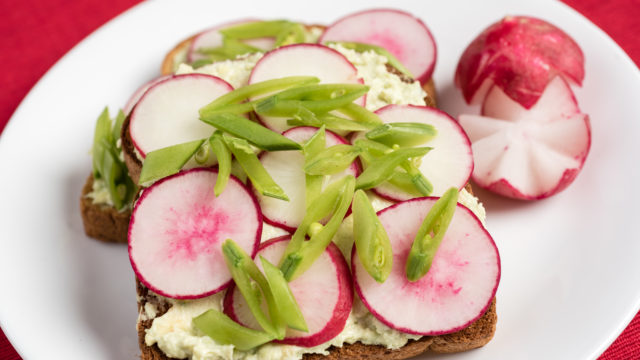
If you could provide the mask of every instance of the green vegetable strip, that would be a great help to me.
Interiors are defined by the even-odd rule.
[[[347,116],[356,122],[370,126],[374,126],[379,125],[383,123],[379,116],[363,107],[353,103],[350,103],[341,108],[337,109],[337,111]]]
[[[310,205],[318,195],[322,192],[322,188],[324,181],[324,175],[310,175],[305,173],[305,208],[308,209]],[[314,156],[324,149],[326,145],[326,135],[324,126],[320,128],[304,145],[302,151],[306,161]]]
[[[365,135],[368,139],[382,143],[388,146],[398,145],[402,147],[409,147],[421,145],[435,137],[437,133],[435,128],[431,125],[419,123],[407,123],[400,122],[396,123],[392,123],[384,124],[366,133]]]
[[[282,189],[278,186],[265,169],[249,144],[246,140],[234,138],[224,135],[223,137],[226,144],[233,154],[235,158],[241,166],[258,192],[264,195],[287,201],[289,201],[289,199]]]
[[[100,178],[100,171],[103,167],[101,162],[104,158],[105,147],[102,143],[102,139],[106,139],[109,144],[112,140],[111,134],[112,128],[108,110],[105,106],[105,108],[98,118],[96,124],[94,135],[92,154],[93,158],[93,175],[96,179]]]
[[[395,170],[391,178],[387,179],[388,183],[411,196],[412,197],[428,196],[432,192],[425,193],[417,189],[414,183],[414,177],[405,172],[401,171]]]
[[[305,36],[304,29],[302,25],[298,23],[291,23],[289,26],[279,33],[276,37],[276,41],[274,45],[275,48],[285,45],[293,44],[298,43],[303,43],[305,40]]]
[[[115,123],[113,127],[112,138],[114,145],[117,140],[120,139],[121,134],[122,126],[126,117],[123,111],[119,110],[115,120]]]
[[[234,321],[223,313],[214,309],[211,309],[192,319],[194,326],[221,345],[232,345],[239,350],[244,351],[249,350],[273,340],[275,337],[265,332],[251,329],[243,326]]]
[[[393,258],[391,244],[387,234],[369,200],[367,196],[363,190],[357,190],[354,196],[352,208],[353,212],[353,230],[354,240],[358,256],[363,266],[376,282],[382,283],[386,280],[392,269],[393,263]]]
[[[433,186],[430,181],[426,178],[418,168],[409,161],[403,161],[400,165],[406,172],[407,174],[411,176],[411,180],[416,189],[424,196],[429,196],[433,191]]]
[[[217,131],[209,139],[210,147],[217,159],[218,163],[218,174],[214,188],[214,194],[218,196],[224,191],[231,173],[232,161],[231,153],[224,142],[221,132]]]
[[[227,38],[223,38],[223,45],[219,47],[213,48],[198,48],[197,52],[201,54],[206,55],[210,58],[217,61],[231,59],[235,59],[237,56],[245,54],[250,53],[260,52],[261,50],[257,48],[242,42],[235,39]]]
[[[324,115],[309,117],[302,117],[302,116],[287,120],[287,124],[291,126],[305,126],[318,127],[324,126],[328,129],[334,131],[345,131],[349,132],[356,131],[366,131],[371,130],[372,126],[352,121],[352,120],[328,114],[322,114]]]
[[[358,84],[313,84],[293,87],[282,91],[272,96],[276,97],[279,100],[309,100],[330,99],[345,95],[348,93],[367,91],[368,87],[366,85]]]
[[[200,109],[201,116],[223,105],[234,104],[248,99],[252,97],[268,94],[279,90],[295,86],[300,86],[317,83],[320,81],[317,77],[307,76],[290,76],[292,77],[287,77],[264,81],[244,86],[232,91],[217,98],[207,105]]]
[[[268,116],[287,117],[292,117],[302,110],[299,109],[303,108],[317,114],[324,113],[344,107],[351,103],[366,93],[367,90],[348,92],[341,96],[325,100],[283,100],[275,96],[270,97],[257,103],[254,110],[259,114]]]
[[[360,148],[345,144],[338,144],[325,149],[316,154],[316,155],[305,161],[305,165],[304,170],[306,174],[313,175],[331,175],[339,173],[345,170],[349,167],[362,151]]]
[[[245,299],[252,313],[264,331],[279,339],[284,338],[286,327],[281,315],[277,307],[276,302],[266,279],[249,256],[231,239],[227,239],[222,246],[222,251],[226,262],[235,283]],[[269,312],[269,317],[264,312],[261,306],[263,298],[266,300]],[[254,287],[252,280],[257,284],[259,288]]]
[[[180,171],[185,164],[193,157],[205,140],[206,139],[202,139],[175,145],[149,152],[146,156],[144,161],[139,180],[139,184],[145,184],[176,173]]]
[[[276,300],[276,304],[285,324],[294,329],[306,332],[308,332],[308,327],[298,304],[288,285],[288,283],[279,269],[264,258],[260,256],[261,263],[269,286]]]
[[[294,150],[298,150],[302,149],[301,145],[296,142],[259,124],[239,115],[227,113],[223,113],[201,118],[201,120],[223,131],[246,140],[261,149],[269,151]]]
[[[357,189],[369,189],[374,187],[391,178],[396,167],[400,165],[404,161],[410,158],[421,157],[427,154],[432,149],[428,147],[423,147],[419,148],[406,148],[397,150],[389,153],[373,162],[361,173],[357,180],[356,185]]]
[[[109,145],[104,138],[100,146],[102,147],[101,151],[103,156],[102,163],[102,168],[100,173],[105,181],[110,196],[116,209],[121,209],[124,205],[123,196],[118,191],[118,187],[116,183],[119,177],[122,176],[122,171],[118,166],[118,162],[117,155],[114,155],[109,149]]]
[[[416,235],[406,262],[406,274],[409,281],[414,282],[420,279],[429,271],[434,257],[440,245],[453,216],[457,205],[458,191],[456,188],[449,188],[442,196],[432,207],[422,223]]]
[[[283,272],[285,279],[291,281],[308,269],[313,263],[325,250],[330,243],[342,222],[351,204],[355,188],[355,179],[352,175],[348,175],[336,183],[343,185],[338,188],[338,203],[330,219],[324,227],[317,233],[311,236],[310,240],[297,245],[299,249],[292,253],[285,250],[285,255],[280,268]],[[322,196],[317,200],[322,202]]]
[[[275,20],[271,21],[259,21],[240,24],[223,29],[219,31],[223,36],[231,38],[244,40],[245,39],[250,39],[268,37],[275,37],[284,31],[290,30],[292,22],[285,20]]]
[[[388,64],[392,66],[405,75],[409,77],[413,78],[412,74],[399,60],[388,51],[384,48],[376,45],[353,42],[327,42],[327,44],[339,44],[346,48],[354,50],[358,52],[374,51],[376,53],[387,58]]]

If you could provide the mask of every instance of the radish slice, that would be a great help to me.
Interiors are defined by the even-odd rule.
[[[200,168],[187,171],[162,179],[145,190],[137,201],[131,217],[128,235],[130,261],[139,280],[151,290],[163,296],[180,299],[190,299],[204,297],[225,289],[231,283],[231,275],[227,268],[221,249],[222,242],[229,238],[233,239],[244,251],[255,256],[262,231],[262,216],[256,201],[249,190],[232,175],[223,193],[216,198],[213,191],[217,176],[217,170]]]
[[[135,91],[124,107],[123,111],[125,115],[129,115],[133,108],[148,89],[152,86],[164,80],[168,79],[172,75],[165,75],[152,80],[144,84]]]
[[[415,236],[423,220],[437,199],[429,197],[409,200],[392,206],[377,213],[390,239],[393,251],[393,267],[391,273],[383,284],[376,282],[366,271],[359,260],[354,247],[351,259],[355,288],[363,303],[375,317],[388,326],[406,333],[425,335],[437,335],[454,332],[466,327],[484,314],[494,297],[500,278],[500,260],[498,251],[493,240],[475,215],[467,208],[458,204],[451,222],[433,260],[430,270],[424,277],[415,282],[409,282],[406,277],[405,264]]]
[[[490,26],[471,42],[462,55],[457,66],[455,78],[457,86],[461,88],[467,102],[477,104],[482,101],[491,84],[495,83],[499,87],[511,98],[527,109],[534,105],[548,84],[555,76],[562,75],[565,79],[580,85],[584,77],[584,56],[578,44],[562,30],[547,22],[536,18],[521,16],[508,16]]]
[[[343,329],[350,313],[353,301],[353,293],[349,268],[342,254],[335,244],[331,243],[324,252],[313,264],[310,268],[297,278],[289,283],[290,288],[300,308],[308,327],[308,333],[287,328],[285,339],[273,342],[308,347],[317,346],[337,336]],[[253,316],[240,292],[233,285],[227,292],[224,301],[224,312],[233,319],[245,326],[255,329],[261,328]],[[261,244],[258,254],[274,264],[278,264],[285,250],[290,237],[286,236],[273,239]],[[258,266],[262,269],[261,265],[258,261]]]
[[[465,186],[472,173],[474,164],[470,141],[464,131],[456,121],[444,112],[430,107],[409,105],[389,105],[376,111],[379,116],[385,123],[402,122],[412,122],[429,124],[435,127],[438,134],[432,139],[422,145],[434,148],[422,159],[419,169],[433,185],[433,196],[440,196],[449,188],[453,186],[460,189]],[[373,190],[384,198],[393,201],[401,201],[414,197],[388,183],[383,183]]]
[[[528,110],[507,96],[499,87],[495,86],[489,92],[483,105],[483,116],[469,115],[460,115],[460,122],[467,132],[471,140],[475,163],[473,178],[478,185],[505,196],[528,200],[545,198],[554,194],[567,187],[576,177],[583,165],[590,147],[590,126],[588,116],[581,113],[570,87],[561,77],[557,77],[549,84],[536,104]]]
[[[304,166],[304,157],[300,151],[280,151],[278,152],[264,152],[259,159],[267,171],[288,196],[291,201],[287,202],[255,193],[265,218],[264,220],[271,225],[293,232],[300,224],[306,212],[306,194]],[[311,127],[297,127],[283,132],[284,136],[302,144],[311,138],[318,129]],[[348,169],[341,173],[326,177],[325,187],[329,184],[349,174],[356,176],[359,174],[359,169],[355,161]],[[327,147],[342,144],[347,144],[347,140],[328,130],[325,133]]]
[[[215,48],[223,45],[223,39],[222,34],[218,31],[232,26],[255,22],[258,20],[241,20],[239,21],[231,22],[208,29],[195,36],[190,45],[187,54],[187,61],[191,63],[198,60],[207,58],[206,56],[198,52],[199,49],[204,48]],[[249,45],[265,51],[267,51],[273,48],[275,44],[275,38],[269,37],[252,39],[242,41]]]
[[[330,48],[316,44],[294,44],[288,46],[284,46],[269,52],[257,62],[250,76],[248,83],[251,84],[263,81],[290,76],[316,76],[324,83],[364,83],[357,76],[357,70],[342,54]],[[283,132],[292,127],[286,123],[287,119],[267,116],[260,116],[261,121],[269,128],[278,132]],[[354,102],[364,107],[364,96]]]
[[[421,20],[406,12],[388,9],[374,9],[355,13],[342,18],[328,27],[319,40],[320,44],[330,41],[356,42],[371,44],[383,47],[398,59],[412,73],[414,78],[422,83],[426,83],[431,77],[435,66],[437,54],[436,45],[433,37],[427,27]]]
[[[202,74],[187,74],[172,76],[151,86],[138,102],[131,114],[129,131],[134,145],[143,158],[146,153],[169,146],[205,138],[211,135],[213,128],[199,120],[199,109],[218,97],[232,90],[232,86],[220,78]]]

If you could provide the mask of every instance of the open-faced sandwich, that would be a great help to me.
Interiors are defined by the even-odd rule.
[[[305,25],[290,21],[243,20],[209,29],[178,44],[164,59],[162,76],[144,85],[133,97],[121,120],[109,128],[119,168],[126,163],[126,171],[117,175],[93,172],[94,179],[120,179],[119,190],[126,198],[139,186],[128,227],[129,254],[137,283],[139,341],[143,359],[403,359],[427,352],[459,352],[483,346],[493,337],[497,319],[494,299],[500,277],[500,259],[496,246],[484,226],[485,211],[467,184],[473,170],[471,143],[458,122],[437,108],[432,76],[437,50],[428,28],[418,19],[400,10],[378,9],[351,14],[326,27]],[[90,195],[96,199],[99,186]]]

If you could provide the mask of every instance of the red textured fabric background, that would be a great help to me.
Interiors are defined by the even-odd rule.
[[[0,133],[19,104],[27,93],[44,73],[61,57],[81,40],[103,24],[141,0],[113,0],[109,1],[93,0],[74,1],[62,0],[2,0],[2,11],[0,11],[0,63],[5,70],[0,77]],[[629,55],[638,66],[640,63],[640,42],[637,37],[640,32],[640,0],[566,0],[563,1],[584,15],[610,35]],[[600,358],[600,360],[640,359],[640,312],[621,335]],[[0,329],[0,359],[9,360],[21,359]]]

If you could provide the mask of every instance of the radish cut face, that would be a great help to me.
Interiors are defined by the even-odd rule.
[[[250,76],[248,83],[251,84],[263,81],[290,76],[314,76],[320,79],[320,83],[362,84],[362,80],[358,78],[356,68],[340,53],[328,47],[316,44],[295,44],[278,48],[269,52],[257,62]],[[261,121],[269,128],[278,132],[283,132],[292,127],[286,123],[286,118],[266,116],[260,116]],[[364,107],[364,96],[354,102]]]
[[[288,202],[255,193],[267,223],[292,232],[299,226],[306,212],[306,194],[304,166],[305,159],[301,151],[280,151],[276,152],[264,152],[259,159],[267,171],[288,196],[290,200]],[[284,136],[297,142],[303,144],[313,136],[318,129],[311,127],[296,127],[284,132]],[[350,174],[357,177],[359,170],[355,162],[343,172],[325,178],[325,183],[323,188],[343,177]],[[326,147],[349,143],[344,139],[330,131],[325,131]]]
[[[217,177],[217,170],[200,168],[187,171],[162,179],[145,190],[137,201],[132,214],[128,235],[130,260],[138,279],[154,292],[167,297],[182,299],[198,298],[210,295],[226,288],[231,281],[231,275],[227,268],[221,249],[222,243],[228,238],[232,239],[249,254],[255,255],[262,230],[262,217],[255,199],[240,181],[231,176],[224,192],[216,198],[213,190]]]
[[[133,108],[148,89],[155,84],[167,79],[171,77],[171,75],[165,75],[152,80],[144,84],[137,89],[133,94],[126,104],[123,109],[124,114],[127,115],[131,112]]]
[[[384,48],[400,61],[412,73],[414,78],[422,83],[426,82],[430,79],[434,69],[437,55],[435,42],[429,30],[421,20],[410,14],[399,10],[383,9],[374,9],[351,14],[328,26],[318,42],[323,43],[330,41],[355,42],[376,45]]]
[[[475,163],[473,178],[478,185],[505,196],[528,200],[548,197],[567,187],[575,178],[583,166],[590,147],[590,128],[588,116],[581,113],[570,87],[562,78],[557,77],[549,84],[536,104],[528,110],[509,98],[499,87],[495,86],[489,92],[483,105],[483,116],[469,115],[460,115],[460,122],[471,139]]]
[[[206,55],[200,53],[198,50],[205,48],[215,48],[223,45],[223,35],[218,31],[233,26],[257,21],[255,20],[243,20],[225,24],[206,30],[195,36],[190,45],[187,54],[187,61],[191,63],[198,60],[207,58]],[[266,37],[264,38],[251,39],[243,41],[243,42],[249,45],[265,51],[272,49],[275,44],[275,38],[270,38]]]
[[[399,203],[378,212],[379,219],[387,232],[393,249],[393,268],[387,280],[382,284],[375,281],[362,266],[354,247],[351,259],[355,288],[363,303],[376,318],[390,327],[406,333],[425,335],[436,335],[454,332],[466,327],[484,314],[495,295],[500,277],[500,258],[495,244],[476,216],[467,208],[458,204],[451,222],[433,260],[430,270],[424,277],[415,282],[408,282],[406,275],[406,260],[417,232],[422,222],[437,199],[431,197],[414,199]]]
[[[562,76],[567,80],[580,85],[584,77],[584,56],[579,46],[569,35],[548,22],[536,18],[521,16],[508,16],[487,28],[471,42],[462,55],[457,66],[455,78],[457,86],[461,88],[465,99],[469,103],[480,103],[492,83],[499,87],[512,99],[527,109],[534,105],[549,82],[556,76]]]
[[[149,152],[173,145],[210,137],[214,129],[200,120],[198,110],[220,96],[232,90],[232,86],[220,78],[202,74],[186,74],[172,76],[151,86],[138,102],[131,114],[130,125],[129,129],[133,143],[138,151],[143,157]]]
[[[434,138],[426,142],[422,146],[433,147],[433,149],[422,158],[419,169],[433,185],[433,196],[439,196],[452,186],[460,189],[465,186],[472,173],[474,164],[470,141],[464,131],[457,122],[447,114],[439,110],[430,107],[409,105],[390,105],[375,111],[384,123],[403,122],[412,122],[428,124],[435,127],[437,134]],[[388,183],[383,183],[374,189],[379,195],[393,201],[403,201],[414,197]]]
[[[310,268],[297,278],[288,284],[300,308],[308,327],[308,333],[287,328],[285,339],[273,342],[308,347],[317,346],[337,336],[343,329],[350,313],[353,301],[353,290],[348,266],[342,254],[335,244],[331,243],[324,252],[313,264]],[[228,291],[224,300],[224,312],[242,325],[255,329],[261,328],[251,313],[245,300],[236,287],[232,286]],[[289,238],[288,236],[273,239],[261,244],[258,254],[273,264],[278,264],[286,248]],[[258,266],[263,270],[259,261]]]

